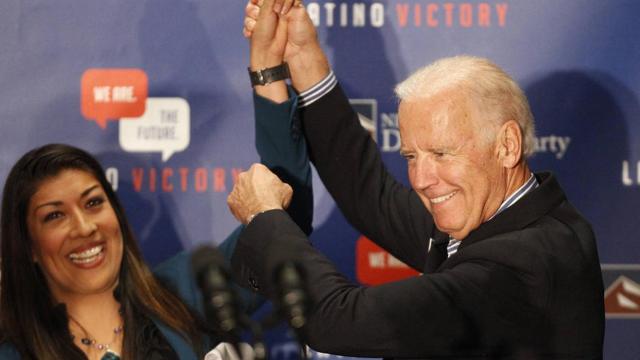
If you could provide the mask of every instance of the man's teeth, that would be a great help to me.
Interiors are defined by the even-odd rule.
[[[449,199],[454,196],[457,192],[458,191],[453,191],[455,192],[449,193],[449,194],[434,198],[431,198],[430,201],[431,203],[436,204],[441,203]]]
[[[103,251],[103,246],[98,246],[91,248],[79,253],[73,253],[69,254],[69,258],[74,262],[79,263],[87,263],[92,261]]]

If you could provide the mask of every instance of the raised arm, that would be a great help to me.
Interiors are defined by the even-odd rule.
[[[407,263],[421,270],[424,264],[426,249],[434,228],[431,218],[419,199],[412,191],[396,181],[387,171],[381,159],[376,143],[360,125],[359,120],[330,70],[328,62],[318,40],[315,28],[303,7],[293,7],[286,16],[286,38],[284,55],[289,65],[293,86],[300,94],[299,104],[302,126],[309,150],[311,159],[324,183],[348,221],[360,231]],[[261,23],[264,18],[258,18],[257,22],[249,21],[246,33],[254,38],[265,38],[261,35],[265,28]],[[282,46],[283,42],[279,38],[276,43]],[[252,43],[252,50],[256,48],[256,43]],[[278,28],[278,35],[284,32]]]
[[[283,79],[254,86],[254,100],[256,140],[256,147],[262,162],[282,180],[293,188],[293,197],[287,210],[290,215],[306,234],[311,234],[311,226],[313,205],[310,168],[305,140],[302,134],[297,108],[297,97]],[[288,13],[301,10],[300,6],[291,0],[267,0],[259,3],[258,0],[249,0],[245,10],[245,26],[243,33],[250,38],[250,71],[256,71],[273,68],[283,64],[287,45]]]
[[[289,203],[288,211],[290,216],[305,233],[309,234],[311,230],[313,203],[311,185],[311,172],[304,138],[301,134],[296,114],[297,98],[288,89],[285,81],[281,80],[262,86],[255,86],[253,95],[255,115],[256,147],[262,163],[293,188],[294,194]],[[250,62],[250,69],[255,70],[267,68],[281,64],[283,60],[283,50],[278,50],[276,38],[281,40],[285,38],[283,33],[275,33],[280,16],[276,14],[277,8],[281,12],[293,7],[293,0],[266,1],[262,10],[268,7],[269,11],[264,11],[260,14],[266,19],[261,20],[261,36],[252,37],[252,48]],[[191,306],[197,309],[201,309],[201,299],[189,270],[190,253],[182,253],[159,267],[157,274],[177,288],[181,297]],[[239,235],[245,226],[241,225],[229,234],[219,247],[228,263],[236,246]],[[249,312],[255,310],[264,300],[246,289],[237,287],[244,311]],[[248,17],[258,7],[258,0],[250,0],[245,11]]]

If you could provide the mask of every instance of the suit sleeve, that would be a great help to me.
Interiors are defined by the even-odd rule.
[[[419,270],[423,269],[428,241],[434,230],[433,220],[415,193],[398,182],[389,173],[382,162],[377,146],[367,131],[363,129],[356,115],[339,85],[320,99],[301,110],[301,114],[304,133],[308,143],[310,157],[326,187],[347,219],[353,226],[375,242],[409,265]]]
[[[425,275],[374,287],[359,287],[341,275],[328,259],[311,246],[305,236],[283,211],[273,210],[257,216],[241,234],[233,260],[234,271],[261,293],[277,303],[277,293],[272,279],[278,266],[287,260],[301,265],[305,275],[309,293],[314,303],[304,333],[310,346],[319,351],[350,356],[385,357],[426,357],[440,354],[455,354],[474,355],[470,351],[478,351],[478,345],[490,342],[499,343],[501,339],[513,343],[514,332],[506,333],[502,330],[518,328],[526,324],[534,329],[540,318],[540,311],[531,301],[531,297],[539,287],[533,286],[527,274],[507,269],[502,265],[479,256],[441,273]],[[505,322],[506,326],[488,326],[496,322]]]

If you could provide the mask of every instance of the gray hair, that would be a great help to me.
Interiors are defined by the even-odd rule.
[[[492,122],[494,131],[499,126],[509,120],[515,120],[518,124],[523,135],[523,153],[526,158],[533,153],[535,136],[534,121],[527,99],[522,90],[512,78],[499,67],[487,59],[469,56],[456,56],[438,60],[433,63],[418,70],[405,80],[396,86],[395,92],[400,100],[412,100],[429,98],[449,90],[459,90],[467,92],[471,99],[482,113],[487,115],[487,120]],[[494,132],[486,135],[496,135]]]

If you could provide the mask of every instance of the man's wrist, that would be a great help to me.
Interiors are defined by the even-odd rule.
[[[320,99],[330,92],[337,84],[337,80],[332,70],[328,75],[319,82],[308,89],[298,94],[298,107],[301,108],[308,106]]]
[[[246,220],[245,224],[248,225],[249,225],[254,218],[260,214],[261,214],[265,211],[260,211],[262,212],[259,212],[249,215]]]
[[[325,78],[330,72],[329,64],[321,48],[316,44],[313,45],[309,45],[309,49],[301,49],[300,54],[294,57],[287,59],[292,80],[292,85],[299,93],[307,90]]]
[[[281,208],[273,207],[275,208],[270,208],[255,212],[255,213],[249,215],[246,220],[245,224],[248,225],[258,216],[269,211],[276,210],[284,210]]]

